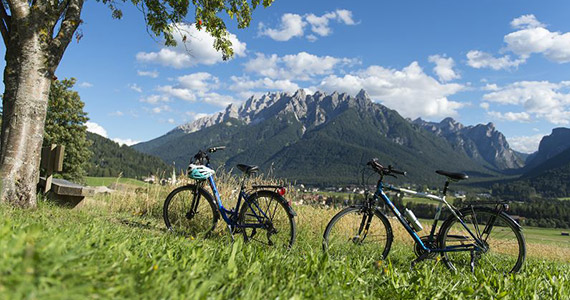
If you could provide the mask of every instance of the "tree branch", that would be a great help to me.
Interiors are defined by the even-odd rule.
[[[0,0],[0,5],[1,7],[0,12],[0,16],[1,18],[4,22],[7,30],[10,31],[11,23],[11,19],[10,15],[8,15],[6,8],[4,5],[4,1]]]
[[[82,22],[80,16],[84,0],[69,0],[64,2],[66,2],[65,17],[61,23],[60,30],[50,44],[50,57],[49,68],[55,71],[62,57],[65,50],[71,41],[76,30]]]
[[[6,48],[9,44],[10,36],[9,32],[10,28],[10,17],[7,13],[4,4],[2,0],[0,0],[0,6],[1,4],[0,11],[0,31],[4,42],[6,46]]]

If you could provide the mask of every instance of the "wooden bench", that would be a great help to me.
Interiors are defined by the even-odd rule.
[[[63,169],[63,158],[65,147],[61,145],[53,145],[42,148],[40,167],[44,170],[44,175],[40,177],[39,188],[40,192],[44,194],[49,200],[53,201],[59,205],[73,207],[77,206],[85,197],[94,195],[94,190],[72,182],[62,179],[53,178],[53,174],[56,172],[61,172]]]

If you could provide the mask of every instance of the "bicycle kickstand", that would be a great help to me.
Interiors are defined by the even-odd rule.
[[[235,231],[233,227],[232,229],[232,226],[228,224],[227,226],[228,228],[229,233],[231,238],[231,242],[233,243],[235,242],[234,235],[234,231]]]
[[[429,256],[430,252],[425,252],[411,262],[411,264],[410,269],[413,270],[415,268],[416,264],[424,260]]]

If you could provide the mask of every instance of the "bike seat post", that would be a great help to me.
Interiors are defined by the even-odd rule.
[[[249,176],[248,174],[244,173],[242,181],[240,190],[243,190],[245,188],[247,180]]]
[[[443,191],[443,196],[447,196],[446,195],[450,181],[448,180],[450,179],[446,180]]]

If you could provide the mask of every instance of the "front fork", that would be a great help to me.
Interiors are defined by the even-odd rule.
[[[189,220],[190,220],[196,215],[200,200],[200,195],[199,190],[200,186],[197,184],[196,183],[191,204],[190,211],[189,210],[186,214],[186,218]]]
[[[357,234],[353,239],[354,244],[355,243],[363,243],[363,242],[367,235],[372,220],[374,216],[373,212],[369,210],[365,210]]]

